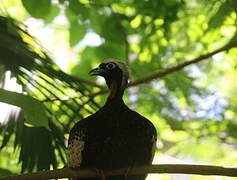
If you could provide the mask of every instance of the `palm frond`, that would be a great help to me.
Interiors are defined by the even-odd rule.
[[[46,107],[49,120],[50,131],[42,127],[28,127],[24,125],[24,118],[20,118],[16,121],[10,118],[7,123],[1,125],[1,132],[4,137],[3,139],[2,148],[6,146],[11,136],[15,135],[14,143],[15,147],[20,147],[20,151],[19,160],[22,164],[22,171],[29,171],[47,169],[51,166],[55,168],[58,166],[58,162],[61,162],[65,164],[65,135],[69,130],[73,122],[82,118],[86,115],[90,114],[96,111],[99,107],[90,96],[91,90],[79,80],[61,71],[58,66],[54,63],[35,39],[27,33],[25,26],[9,17],[4,17],[0,16],[0,64],[4,66],[6,70],[10,70],[13,75],[17,80],[18,84],[22,85],[24,92],[33,97],[41,101]],[[56,154],[59,155],[57,160]]]

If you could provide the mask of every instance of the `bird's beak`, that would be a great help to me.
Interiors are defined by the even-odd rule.
[[[88,73],[92,76],[98,75],[102,76],[107,72],[105,70],[99,67],[98,67],[94,69],[93,69]]]

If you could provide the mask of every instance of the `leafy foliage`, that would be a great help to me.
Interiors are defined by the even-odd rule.
[[[128,0],[124,1],[100,0],[95,1],[81,0],[59,0],[58,2],[45,0],[41,2],[22,0],[21,11],[27,10],[30,16],[43,20],[45,24],[56,32],[51,36],[59,45],[64,39],[57,33],[62,29],[67,33],[69,49],[77,53],[80,60],[69,64],[68,72],[76,76],[91,80],[96,80],[88,75],[88,71],[97,64],[107,58],[116,58],[127,62],[132,71],[132,81],[176,65],[205,54],[236,40],[236,1],[232,0],[191,1],[185,0],[152,0],[142,1]],[[191,157],[194,162],[205,162],[222,165],[231,165],[236,164],[236,109],[236,48],[222,52],[202,62],[142,85],[128,88],[126,95],[126,100],[129,105],[152,120],[156,126],[160,137],[160,144],[157,154],[161,152],[178,158]],[[20,161],[24,170],[33,171],[36,166],[40,169],[59,166],[56,162],[65,162],[65,137],[76,119],[80,119],[96,111],[105,98],[102,94],[104,89],[99,86],[90,85],[64,73],[56,66],[33,38],[27,34],[24,25],[12,23],[11,18],[1,18],[0,41],[0,65],[0,77],[4,78],[3,72],[10,70],[17,79],[17,82],[23,86],[23,90],[29,95],[42,102],[47,110],[47,115],[51,132],[43,128],[24,126],[24,118],[17,120],[14,115],[1,127],[1,131],[4,147],[9,148],[11,143],[20,148]],[[43,143],[48,148],[43,151],[52,158],[47,160],[41,154],[40,147]],[[40,143],[28,147],[26,142],[31,142],[33,137],[40,138]],[[97,45],[92,37],[88,41],[87,37],[89,33],[98,35],[100,41]],[[36,135],[24,137],[24,144],[21,139],[23,132]],[[32,156],[32,161],[24,155],[32,151],[36,152]],[[25,12],[23,20],[27,20],[29,15]],[[64,18],[63,22],[59,22],[57,18]],[[43,142],[44,138],[48,138],[48,142]],[[218,147],[221,153],[215,152]],[[42,162],[37,161],[40,156]],[[9,8],[15,5],[10,3]],[[11,140],[10,135],[16,139]]]
[[[22,29],[10,18],[1,17],[1,37],[4,42],[0,48],[1,53],[0,57],[0,61],[4,66],[6,70],[10,70],[17,79],[18,83],[23,86],[23,90],[33,97],[44,103],[44,107],[40,103],[31,97],[3,90],[1,90],[1,101],[22,107],[24,111],[26,119],[20,117],[13,113],[10,117],[6,125],[2,124],[1,129],[2,133],[4,134],[2,148],[6,146],[9,141],[11,136],[15,133],[14,147],[21,147],[20,151],[19,162],[22,162],[22,171],[31,171],[37,168],[36,170],[49,169],[52,164],[54,168],[57,167],[56,153],[60,155],[59,160],[65,163],[65,143],[64,132],[68,132],[71,122],[75,119],[82,118],[85,114],[94,112],[98,105],[88,96],[89,92],[86,87],[73,77],[62,72],[58,68],[45,53],[38,48],[36,43],[33,38]],[[49,129],[41,127],[28,127],[23,124],[26,123],[36,126],[42,125],[47,126],[44,122],[49,122]],[[47,116],[44,114],[43,107],[48,110]],[[68,101],[61,100],[66,97]],[[87,107],[83,106],[87,103]]]
[[[48,121],[45,110],[44,106],[38,101],[30,96],[24,95],[14,92],[7,91],[3,89],[0,89],[0,101],[6,103],[14,105],[20,107],[24,110],[24,114],[26,121],[26,123],[35,126],[43,126],[47,128],[48,128]],[[37,115],[40,114],[40,116]]]
[[[22,2],[24,6],[31,15],[36,18],[43,18],[50,14],[51,6],[51,0],[43,0],[38,2],[29,0],[22,0]]]

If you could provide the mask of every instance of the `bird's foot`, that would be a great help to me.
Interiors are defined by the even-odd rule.
[[[103,170],[101,169],[95,168],[95,169],[97,176],[101,178],[101,180],[105,180],[106,178],[106,177]]]

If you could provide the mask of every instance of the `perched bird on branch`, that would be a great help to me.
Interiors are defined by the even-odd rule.
[[[129,174],[129,169],[135,166],[147,165],[151,164],[154,154],[157,135],[156,130],[152,123],[147,119],[136,112],[128,108],[125,104],[122,98],[125,89],[128,83],[129,73],[127,66],[122,62],[114,60],[107,60],[99,65],[98,67],[90,71],[91,75],[103,76],[110,91],[110,93],[104,106],[94,114],[77,122],[70,132],[68,148],[68,161],[69,167],[76,168],[94,168],[98,170],[107,170],[121,168],[128,168],[128,174]],[[124,174],[125,175],[106,177],[106,180],[145,180],[146,175],[128,175]],[[100,180],[101,178],[87,178],[87,180]]]

